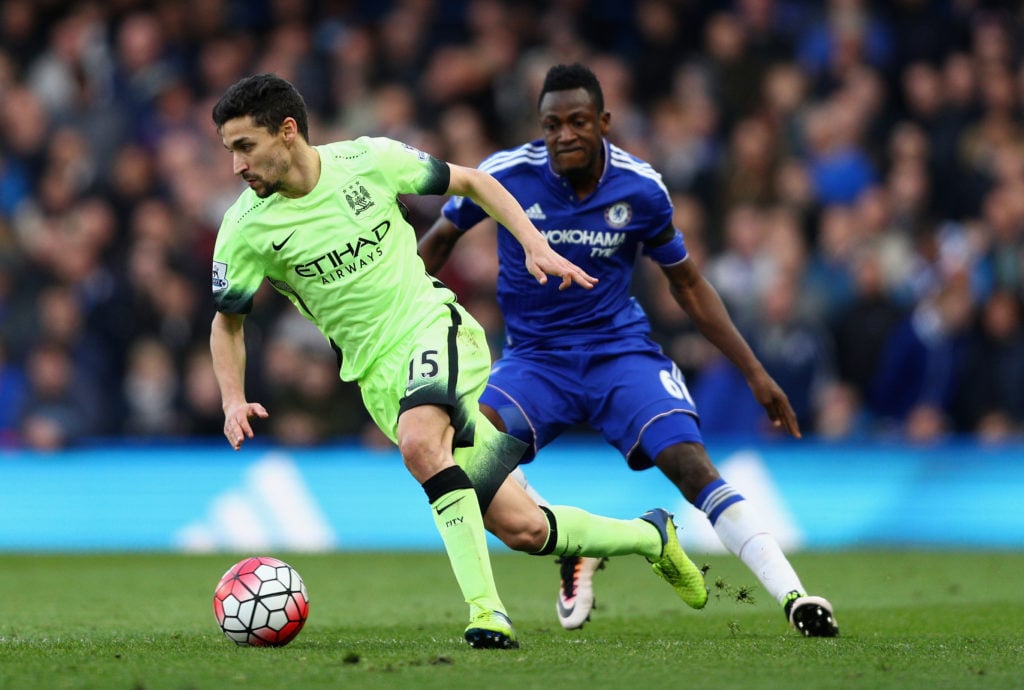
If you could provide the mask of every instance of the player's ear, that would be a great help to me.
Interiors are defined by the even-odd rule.
[[[610,124],[611,114],[609,111],[603,111],[599,117],[600,129],[602,136],[606,136],[610,128]]]
[[[285,142],[289,144],[293,143],[298,136],[298,126],[296,120],[291,117],[286,117],[283,121],[279,129],[279,131]]]

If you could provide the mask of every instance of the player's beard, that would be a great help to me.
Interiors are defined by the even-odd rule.
[[[251,181],[256,181],[256,186],[251,187],[256,195],[261,199],[266,198],[277,192],[281,186],[280,180],[273,182],[268,182],[260,177],[258,177]]]
[[[275,157],[270,160],[266,168],[267,173],[267,177],[258,174],[248,178],[243,175],[243,179],[248,182],[256,195],[260,198],[266,198],[277,192],[281,189],[283,181],[290,167],[288,161],[284,159]],[[255,182],[255,187],[251,184]]]

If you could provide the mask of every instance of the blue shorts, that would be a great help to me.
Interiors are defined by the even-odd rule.
[[[508,352],[493,365],[487,387],[479,401],[498,411],[509,433],[530,445],[531,449],[522,461],[529,462],[537,452],[570,427],[588,423],[624,455],[632,469],[639,470],[653,466],[653,459],[665,448],[680,442],[703,443],[696,408],[678,368],[650,338],[629,337],[613,344],[551,351]]]

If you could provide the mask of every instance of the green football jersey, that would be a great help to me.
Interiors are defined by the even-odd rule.
[[[243,314],[250,312],[254,296],[264,278],[310,319],[342,355],[341,378],[358,381],[380,355],[437,313],[438,306],[455,301],[455,295],[439,281],[428,275],[418,254],[416,233],[406,220],[397,194],[446,194],[450,178],[447,164],[414,148],[391,139],[366,137],[315,147],[321,160],[321,175],[312,192],[294,200],[275,193],[263,199],[247,188],[224,216],[214,248],[212,276],[215,306],[221,312]]]

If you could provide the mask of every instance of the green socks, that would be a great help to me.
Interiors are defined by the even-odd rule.
[[[539,555],[573,555],[598,557],[639,554],[653,561],[661,557],[662,549],[662,540],[657,528],[640,518],[625,520],[609,518],[592,514],[578,508],[567,506],[541,507],[547,513],[551,529],[547,543]]]
[[[498,595],[491,568],[484,524],[476,494],[468,477],[460,467],[454,466],[443,470],[424,482],[423,486],[430,502],[435,523],[443,541],[453,571],[466,602],[470,605],[471,617],[482,611],[506,611]]]

